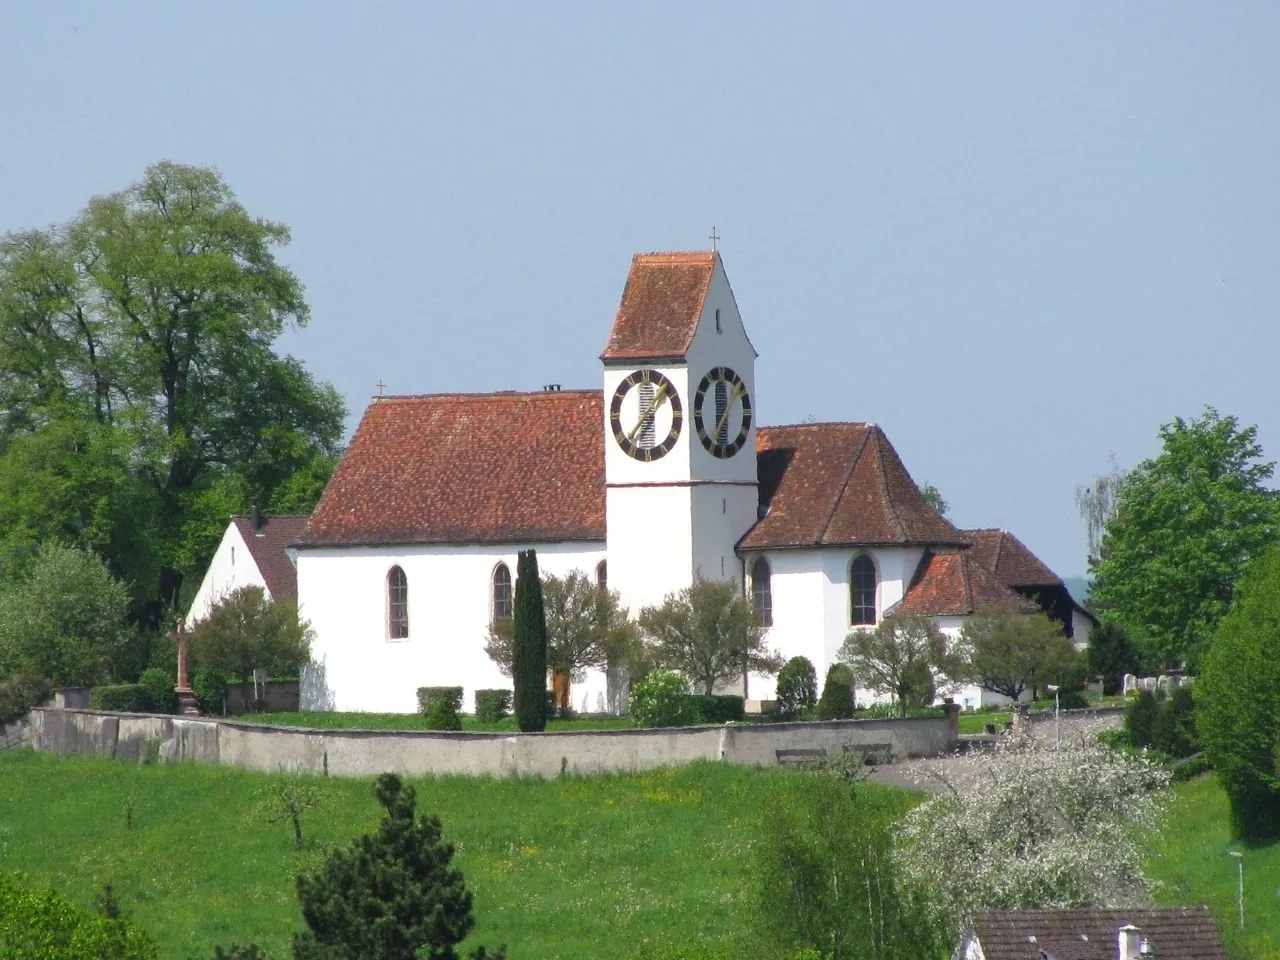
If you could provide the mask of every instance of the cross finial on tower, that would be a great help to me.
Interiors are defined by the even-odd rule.
[[[717,250],[717,241],[722,238],[716,234],[716,228],[713,224],[712,232],[708,239],[711,239],[713,251]]]
[[[378,395],[380,398],[383,394],[386,385],[380,377],[376,385],[378,391]]]

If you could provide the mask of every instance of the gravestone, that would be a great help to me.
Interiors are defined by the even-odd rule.
[[[1133,673],[1125,673],[1123,680],[1123,694],[1128,695],[1130,692],[1138,689],[1138,678]]]

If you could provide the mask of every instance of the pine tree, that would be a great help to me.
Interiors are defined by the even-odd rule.
[[[545,618],[541,585],[535,551],[531,550],[519,553],[515,590],[512,659],[512,673],[514,690],[513,707],[520,729],[525,732],[539,732],[545,729],[547,708],[546,697],[547,649]]]
[[[377,777],[372,791],[387,813],[376,833],[361,836],[345,849],[331,851],[315,872],[298,874],[296,881],[301,909],[309,930],[294,936],[293,953],[295,960],[458,960],[455,948],[473,929],[472,897],[459,870],[451,865],[455,848],[443,840],[441,823],[435,816],[415,816],[416,792],[391,773]],[[491,957],[481,947],[471,954],[472,958]],[[504,948],[495,957],[505,957]]]

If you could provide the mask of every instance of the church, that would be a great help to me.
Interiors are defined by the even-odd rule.
[[[872,422],[760,426],[753,347],[717,251],[636,254],[603,353],[600,389],[374,397],[311,518],[290,546],[300,610],[315,631],[309,702],[344,711],[413,712],[419,686],[463,686],[468,710],[476,690],[511,686],[484,650],[491,620],[511,614],[517,552],[533,547],[544,575],[581,571],[619,594],[633,616],[700,577],[731,580],[753,598],[773,652],[811,659],[822,678],[849,631],[897,613],[931,615],[945,632],[956,633],[971,614],[994,603],[1049,610],[1081,644],[1090,625],[1059,579],[1018,542],[1000,531],[960,531],[927,504],[884,432]],[[621,706],[603,672],[592,672],[569,692],[571,706],[580,712],[605,712]],[[774,678],[751,675],[740,691],[752,699],[771,699]],[[961,701],[975,707],[990,695],[966,689]]]

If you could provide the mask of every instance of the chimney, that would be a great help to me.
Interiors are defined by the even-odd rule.
[[[544,392],[561,392],[561,385],[557,383],[547,384],[543,385]]]
[[[263,526],[263,518],[259,507],[255,502],[251,508],[251,525],[255,536],[263,536],[262,528]]]
[[[1141,953],[1142,931],[1136,926],[1129,924],[1118,929],[1118,960],[1144,960]]]

